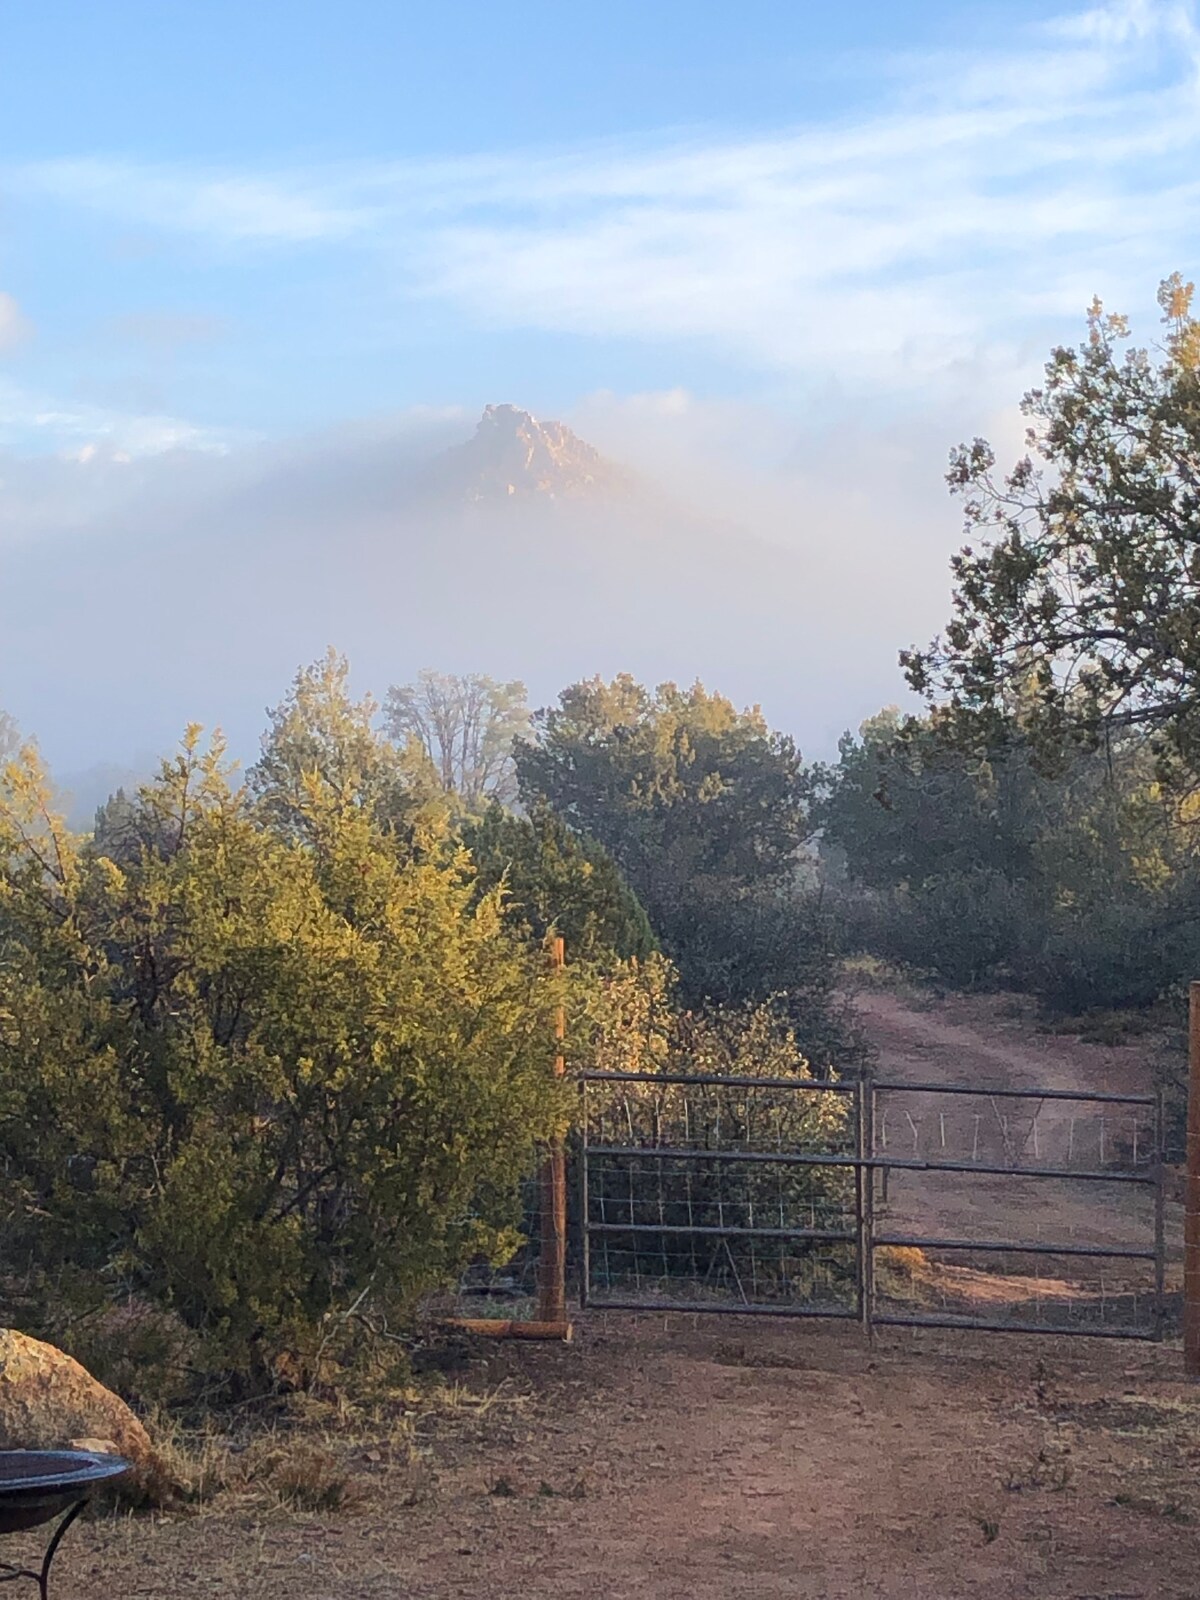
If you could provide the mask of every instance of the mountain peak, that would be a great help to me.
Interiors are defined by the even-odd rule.
[[[457,488],[471,501],[522,499],[574,500],[606,498],[628,492],[631,478],[559,421],[541,421],[527,411],[510,404],[487,405],[471,440],[449,452],[442,460]]]

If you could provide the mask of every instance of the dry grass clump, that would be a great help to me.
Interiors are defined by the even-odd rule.
[[[364,1499],[375,1480],[386,1478],[389,1498],[394,1504],[413,1505],[426,1497],[431,1482],[427,1459],[433,1434],[463,1439],[512,1427],[528,1397],[511,1391],[505,1382],[478,1390],[462,1383],[440,1383],[395,1391],[385,1400],[355,1401],[342,1394],[322,1398],[312,1394],[295,1395],[276,1405],[270,1416],[215,1412],[191,1427],[162,1411],[149,1420],[163,1461],[184,1490],[185,1504],[194,1514],[227,1509],[231,1501],[259,1510],[282,1505],[300,1511],[327,1514],[352,1510]]]
[[[189,1506],[199,1511],[231,1497],[257,1505],[280,1504],[311,1512],[333,1512],[348,1509],[359,1496],[352,1448],[336,1448],[318,1434],[274,1428],[258,1432],[248,1429],[238,1438],[207,1427],[187,1430],[169,1425],[158,1430],[160,1452],[184,1487]]]
[[[358,1487],[347,1464],[317,1442],[301,1439],[286,1440],[266,1452],[251,1479],[269,1488],[283,1504],[308,1512],[332,1512],[347,1509],[355,1498]]]
[[[230,1484],[235,1475],[235,1441],[213,1425],[188,1429],[168,1414],[160,1412],[148,1420],[148,1426],[165,1468],[182,1488],[188,1504],[208,1503]]]
[[[911,1295],[915,1284],[928,1278],[932,1268],[932,1264],[923,1249],[909,1246],[880,1246],[875,1253],[875,1267],[877,1283],[885,1293]]]
[[[284,1508],[304,1513],[328,1515],[349,1512],[385,1486],[390,1505],[412,1506],[429,1497],[434,1480],[429,1461],[436,1448],[456,1449],[483,1438],[515,1438],[522,1432],[529,1395],[509,1377],[484,1385],[454,1380],[443,1373],[423,1378],[382,1369],[343,1387],[326,1384],[299,1392],[269,1396],[251,1405],[179,1408],[160,1405],[146,1411],[146,1422],[166,1471],[182,1491],[171,1509],[186,1516],[228,1515],[231,1510],[260,1514]],[[460,1367],[473,1352],[458,1351]]]

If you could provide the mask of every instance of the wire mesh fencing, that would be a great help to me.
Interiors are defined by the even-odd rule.
[[[964,1085],[877,1082],[873,1087],[869,1114],[873,1129],[872,1321],[882,1325],[935,1325],[1144,1338],[1161,1337],[1166,1309],[1162,1104],[1157,1096],[1089,1094],[1055,1089],[987,1089]]]
[[[856,1085],[810,1080],[631,1074],[588,1074],[582,1083],[583,1105],[578,1179],[582,1299],[598,1306],[852,1317],[862,1313],[860,1092]]]
[[[740,1314],[858,1318],[867,1326],[933,1326],[1146,1338],[1161,1337],[1167,1312],[1162,1106],[1158,1097],[986,1088],[967,1085],[634,1073],[591,1073],[580,1077],[580,1118],[568,1147],[570,1284],[582,1306]],[[463,1277],[446,1308],[458,1316],[522,1320],[535,1315],[539,1275],[540,1185],[532,1179],[525,1189],[520,1249],[504,1267],[476,1263]]]

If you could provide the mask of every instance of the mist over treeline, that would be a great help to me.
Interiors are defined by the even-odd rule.
[[[1200,753],[1195,710],[1194,415],[1197,340],[1190,286],[1177,274],[1159,290],[1166,340],[1155,358],[1128,344],[1125,320],[1092,306],[1085,344],[1053,352],[1044,386],[1025,397],[1029,450],[1004,477],[983,440],[954,452],[949,477],[974,541],[953,561],[954,619],[929,650],[902,653],[907,687],[929,702],[924,714],[888,708],[843,737],[836,760],[808,759],[758,712],[753,680],[777,684],[800,658],[790,612],[797,587],[796,553],[701,517],[556,423],[543,423],[513,406],[488,406],[472,437],[453,444],[461,419],[429,416],[398,447],[391,431],[313,454],[300,472],[288,456],[249,475],[253,530],[228,527],[213,561],[213,500],[203,500],[178,549],[196,557],[170,606],[145,607],[160,629],[174,694],[211,654],[211,607],[223,610],[230,667],[262,669],[279,644],[254,623],[269,595],[270,613],[302,627],[360,621],[364,605],[395,621],[406,653],[463,632],[483,666],[456,676],[427,671],[356,703],[365,728],[427,771],[465,817],[494,804],[524,816],[553,729],[587,701],[587,737],[625,748],[644,736],[684,741],[672,758],[723,792],[730,781],[716,755],[711,773],[693,748],[699,707],[719,705],[729,728],[752,728],[790,768],[791,802],[770,881],[796,896],[820,885],[822,940],[873,951],[960,983],[1010,983],[1066,1009],[1149,1004],[1194,964],[1192,787]],[[641,855],[584,791],[536,794],[568,826],[600,843],[651,912],[657,938],[696,949],[706,873],[696,871],[684,911],[653,880],[662,842]],[[503,672],[510,662],[535,660],[542,681],[563,647],[616,659],[615,671],[577,680],[542,711],[530,711],[526,672]],[[105,547],[62,569],[64,585],[158,583],[150,541],[133,541],[115,577]],[[616,779],[593,777],[606,794],[662,792],[661,750]],[[74,794],[70,820],[79,826],[96,800],[137,774],[113,765],[96,771],[97,794]],[[347,459],[354,463],[355,511],[339,543],[324,535],[345,493]],[[704,807],[671,813],[679,837],[716,814],[711,796]],[[763,865],[763,827],[734,810],[728,828],[744,828]],[[332,652],[321,667],[348,697],[347,662]],[[819,697],[826,681],[792,670],[795,696]],[[647,657],[690,667],[684,674],[629,672]],[[121,661],[101,651],[91,693]],[[381,681],[378,659],[358,679]]]
[[[666,397],[660,407],[585,406],[582,421],[614,453],[598,457],[583,438],[505,406],[506,430],[462,415],[394,418],[280,443],[233,442],[225,454],[179,449],[154,458],[116,459],[112,451],[0,463],[0,538],[6,626],[0,632],[0,697],[39,738],[66,787],[77,789],[86,812],[108,780],[96,764],[143,772],[193,715],[221,726],[237,756],[252,761],[264,709],[297,667],[333,641],[353,659],[356,681],[376,687],[415,676],[424,665],[524,681],[539,705],[577,678],[631,671],[639,680],[716,683],[740,705],[758,703],[810,753],[832,754],[839,733],[893,697],[895,641],[911,623],[931,630],[945,608],[941,551],[949,534],[934,467],[925,500],[895,484],[886,526],[853,495],[839,506],[836,485],[852,481],[855,451],[872,447],[851,432],[811,440],[804,457],[776,418]],[[923,540],[929,561],[913,562],[911,548]]]

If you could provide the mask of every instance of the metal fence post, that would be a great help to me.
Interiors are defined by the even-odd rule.
[[[874,1295],[875,1135],[875,1090],[873,1078],[869,1077],[863,1081],[863,1091],[860,1103],[860,1115],[863,1120],[862,1147],[867,1164],[863,1171],[864,1182],[861,1187],[862,1211],[860,1230],[860,1251],[862,1255],[863,1327],[870,1342],[874,1341]]]
[[[1156,1094],[1154,1122],[1155,1198],[1155,1261],[1154,1338],[1161,1342],[1165,1334],[1166,1303],[1165,1298],[1165,1271],[1166,1259],[1165,1222],[1166,1132],[1164,1094],[1161,1087]]]
[[[855,1178],[857,1273],[858,1310],[861,1325],[869,1339],[872,1334],[872,1274],[873,1231],[872,1227],[874,1178],[871,1104],[873,1088],[865,1076],[859,1080],[855,1099],[857,1127],[856,1132],[856,1152],[857,1162]]]
[[[1192,981],[1189,992],[1189,1084],[1187,1130],[1184,1231],[1184,1290],[1183,1323],[1185,1370],[1189,1376],[1200,1377],[1200,982]]]
[[[580,1083],[579,1199],[580,1237],[580,1267],[579,1302],[581,1310],[587,1308],[590,1282],[590,1237],[588,1175],[588,1147],[589,1135],[588,1118],[587,1081],[585,1077]]]

